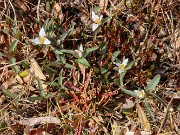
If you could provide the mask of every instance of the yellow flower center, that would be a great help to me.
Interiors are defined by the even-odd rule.
[[[39,37],[39,40],[41,44],[43,44],[45,40],[45,37]]]
[[[100,24],[101,21],[99,17],[98,19],[97,19],[93,21],[97,24]]]
[[[125,69],[125,65],[124,64],[120,64],[120,67],[119,67],[123,72]]]
[[[145,95],[144,91],[140,91],[140,97],[142,97],[142,99]]]

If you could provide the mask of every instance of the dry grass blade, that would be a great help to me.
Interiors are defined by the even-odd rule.
[[[108,1],[109,0],[100,0],[100,1],[99,5],[103,13],[104,12],[105,12],[107,7]]]
[[[139,104],[138,102],[136,105],[137,112],[138,110],[138,115],[140,119],[140,122],[144,130],[144,131],[149,132],[151,129],[150,124],[143,109]]]

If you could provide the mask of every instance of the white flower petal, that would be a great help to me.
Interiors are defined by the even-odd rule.
[[[95,31],[97,29],[98,25],[99,24],[93,23],[92,26],[92,31]]]
[[[79,48],[80,51],[83,52],[83,48],[82,43]]]
[[[39,41],[39,37],[38,37],[34,39],[31,39],[32,42],[36,44],[41,44],[40,39]]]
[[[144,90],[139,91],[141,90],[134,90],[134,91],[139,98],[144,98],[145,95]]]
[[[140,94],[139,90],[134,90],[134,91],[137,95],[138,97]]]
[[[49,41],[46,37],[45,40],[43,44],[50,44],[51,43],[50,40]]]
[[[99,16],[94,13],[96,12],[92,11],[92,20],[95,21],[100,18],[99,17]]]
[[[124,64],[126,66],[128,62],[128,58],[126,59],[121,63]]]
[[[102,20],[103,16],[102,14],[100,17],[100,22]]]
[[[112,63],[119,67],[121,64],[119,63],[114,62]]]
[[[40,28],[39,37],[43,37],[47,35],[46,34],[43,27],[41,29]]]

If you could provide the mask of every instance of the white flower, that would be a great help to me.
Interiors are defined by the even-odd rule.
[[[134,90],[134,91],[139,98],[144,98],[145,97],[145,93],[144,90]]]
[[[40,30],[39,35],[40,36],[36,38],[31,40],[33,43],[38,44],[50,44],[51,42],[44,36],[46,36],[43,26]]]
[[[94,23],[92,25],[92,30],[95,31],[97,27],[98,27],[101,22],[103,16],[101,15],[99,18],[98,14],[97,16],[93,10],[92,13],[92,19]]]
[[[118,69],[119,73],[121,73],[125,71],[125,68],[128,62],[128,57],[127,59],[123,59],[125,60],[121,63],[114,63],[118,66],[119,70]]]
[[[77,56],[82,57],[83,51],[84,51],[83,48],[82,43],[77,51],[77,49],[74,51],[79,55]]]

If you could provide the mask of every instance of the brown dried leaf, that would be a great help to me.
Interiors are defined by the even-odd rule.
[[[61,8],[59,4],[57,3],[55,3],[54,5],[54,9],[57,10],[55,11],[59,13],[61,10]]]
[[[137,102],[136,106],[138,113],[139,119],[140,117],[140,122],[144,130],[144,131],[149,132],[151,128],[150,125],[150,124],[143,109]]]
[[[28,85],[32,84],[32,75],[30,74],[26,75],[28,76],[23,77],[23,81],[28,84],[30,84]]]
[[[0,98],[0,105],[3,104],[6,99],[5,95],[2,95]]]
[[[57,125],[61,124],[60,123],[60,119],[52,116],[48,116],[44,117],[40,117],[34,118],[25,119],[17,122],[20,123],[18,124],[29,126],[33,126],[41,124],[53,123]]]
[[[141,135],[152,135],[152,133],[150,132],[141,131]]]
[[[40,67],[37,62],[33,57],[30,61],[31,66],[30,70],[33,71],[33,72],[35,76],[36,77],[42,80],[46,80],[46,78],[43,73]]]
[[[17,81],[17,83],[22,84],[23,84],[23,81],[19,75],[15,75],[17,76],[15,77]]]
[[[62,12],[62,4],[60,3],[61,4],[55,3],[53,7],[52,11],[51,15],[52,13],[52,16],[59,17],[60,20],[63,20],[64,16]]]
[[[10,78],[9,81],[3,83],[0,87],[1,90],[6,89],[7,89],[17,83],[17,82],[16,78]]]

